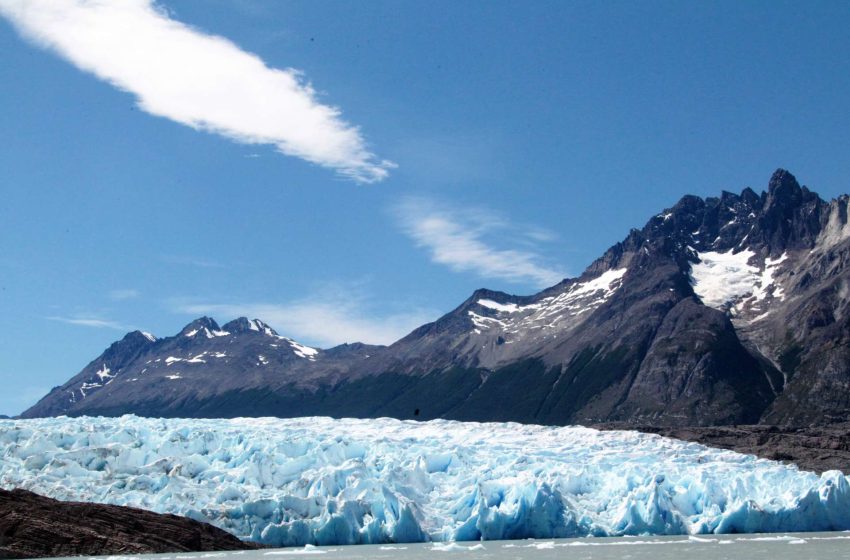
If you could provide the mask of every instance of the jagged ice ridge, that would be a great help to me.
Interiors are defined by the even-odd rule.
[[[850,529],[850,485],[844,475],[834,470],[819,476],[755,457],[635,432],[603,432],[581,427],[549,427],[502,423],[467,423],[439,420],[428,422],[315,418],[207,420],[124,418],[56,418],[0,421],[0,487],[21,487],[55,498],[113,503],[190,516],[248,538],[275,546],[621,535],[836,530]]]

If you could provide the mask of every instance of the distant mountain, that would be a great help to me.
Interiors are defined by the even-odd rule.
[[[281,336],[259,320],[238,319],[220,327],[210,318],[196,319],[175,336],[159,339],[141,332],[130,333],[61,387],[56,388],[22,416],[79,415],[85,414],[214,417],[273,415],[284,417],[313,415],[515,421],[551,424],[617,422],[659,426],[764,423],[809,425],[845,420],[850,409],[850,231],[847,194],[829,203],[799,184],[788,171],[777,170],[764,193],[749,189],[706,199],[689,195],[630,233],[589,266],[583,274],[528,297],[480,289],[448,315],[419,328],[388,347],[353,344],[325,350],[313,349]]]

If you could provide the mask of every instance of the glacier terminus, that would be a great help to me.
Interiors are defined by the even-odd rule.
[[[756,457],[632,431],[601,432],[590,428],[433,420],[428,422],[324,418],[150,419],[127,415],[119,418],[65,417],[0,422],[0,486],[25,488],[54,498],[136,506],[164,513],[180,514],[211,523],[238,536],[274,546],[610,536],[850,530],[850,483],[838,470],[819,475]]]

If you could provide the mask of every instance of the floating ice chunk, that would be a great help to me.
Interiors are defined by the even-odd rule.
[[[432,545],[429,551],[436,552],[445,552],[468,551],[486,550],[486,548],[481,544],[466,546],[461,545],[456,542],[441,543],[437,542]]]
[[[264,553],[265,556],[308,555],[327,554],[326,553],[335,551],[338,549],[320,549],[313,545],[307,544],[303,548],[297,549],[276,550]]]

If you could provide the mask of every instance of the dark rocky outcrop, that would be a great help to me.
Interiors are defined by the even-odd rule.
[[[179,516],[158,514],[140,509],[109,505],[58,501],[19,489],[9,491],[0,489],[0,558],[37,558],[41,557],[207,551],[243,550],[261,548],[257,544],[241,541],[232,535],[210,525]]]

